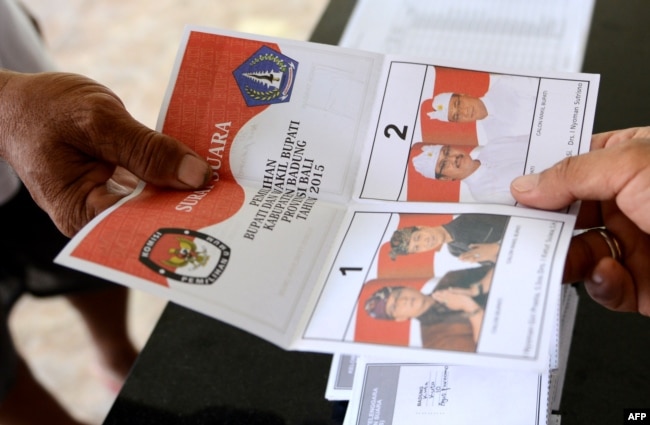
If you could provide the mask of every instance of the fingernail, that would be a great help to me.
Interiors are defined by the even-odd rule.
[[[593,284],[600,285],[602,282],[603,284],[604,279],[602,275],[596,272],[594,272],[591,277],[591,280]]]
[[[200,188],[206,183],[209,178],[209,169],[203,161],[192,155],[186,154],[182,160],[178,170],[178,174],[177,176],[178,180],[187,185],[194,188]]]
[[[538,186],[539,178],[539,174],[527,174],[529,175],[520,176],[513,180],[512,184],[512,188],[519,192],[526,192],[531,190]]]

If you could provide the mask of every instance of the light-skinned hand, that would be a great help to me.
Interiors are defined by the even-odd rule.
[[[610,309],[618,311],[637,312],[650,317],[650,127],[639,127],[593,135],[590,153],[564,159],[554,166],[538,174],[527,175],[513,180],[511,191],[516,200],[524,205],[550,210],[563,209],[578,199],[582,201],[576,228],[584,229],[604,226],[614,235],[621,245],[623,256],[620,261],[615,261],[605,240],[598,232],[588,232],[575,236],[572,240],[565,267],[564,278],[565,283],[584,281],[585,287],[593,299]]]

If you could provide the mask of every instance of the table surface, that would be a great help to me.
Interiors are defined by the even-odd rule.
[[[284,351],[254,336],[170,302],[166,307],[108,415],[104,424],[260,424],[307,425],[340,424],[344,413],[344,403],[329,403],[323,396],[331,359],[329,355]],[[613,313],[595,304],[579,285],[580,300],[561,405],[562,425],[588,424],[593,425],[623,423],[623,408],[650,408],[650,319],[634,314]],[[646,77],[650,66],[650,26],[646,25],[650,12],[650,3],[645,0],[597,0],[583,68],[585,72],[601,73],[601,80],[594,132],[644,125],[650,121],[650,103],[645,100],[650,91],[650,79]],[[313,41],[336,44],[351,12],[354,1],[332,0],[312,36]]]

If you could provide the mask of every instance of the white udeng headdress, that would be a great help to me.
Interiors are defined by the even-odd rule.
[[[448,118],[449,104],[453,93],[440,93],[433,98],[432,103],[433,111],[428,113],[429,118],[436,119],[441,121],[448,122]]]
[[[436,180],[436,170],[435,170],[438,158],[443,145],[424,145],[422,148],[422,153],[413,158],[412,162],[415,170],[425,177]]]

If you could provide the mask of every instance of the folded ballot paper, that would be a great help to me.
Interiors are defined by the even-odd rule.
[[[560,212],[544,212],[519,206],[509,195],[509,182],[516,176],[542,170],[561,159],[589,150],[599,76],[575,73],[524,74],[496,68],[470,69],[421,59],[195,27],[186,28],[161,111],[158,128],[190,146],[211,164],[214,178],[208,187],[192,192],[165,190],[143,184],[130,196],[86,226],[56,259],[59,263],[137,289],[147,291],[247,331],[288,350],[312,351],[480,367],[497,367],[540,373],[548,372],[552,340],[557,326],[563,265],[574,226],[577,205]]]
[[[358,0],[340,42],[345,47],[395,54],[415,54],[428,57],[430,61],[464,63],[474,67],[506,66],[512,70],[561,71],[580,71],[594,4],[594,0],[532,2],[512,0],[496,0],[488,2],[469,0],[426,2],[411,0],[396,2],[388,0]],[[435,364],[403,363],[398,359],[380,361],[352,355],[334,355],[326,392],[327,399],[350,401],[345,424],[400,424],[435,423],[439,425],[460,423],[531,424],[559,424],[562,418],[558,415],[578,296],[573,288],[565,287],[562,292],[556,334],[551,339],[551,362],[547,372],[539,374],[470,367]],[[428,372],[443,370],[442,375]]]
[[[565,286],[562,291],[558,333],[551,363],[547,371],[541,372],[432,363],[405,363],[397,359],[382,359],[360,356],[334,354],[325,395],[330,400],[350,400],[343,425],[364,424],[404,425],[435,424],[440,425],[465,423],[534,425],[559,424],[561,419],[555,412],[559,411],[563,384],[578,300],[574,287]]]

